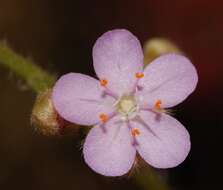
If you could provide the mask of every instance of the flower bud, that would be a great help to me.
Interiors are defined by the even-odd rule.
[[[144,47],[144,61],[145,65],[149,64],[152,60],[164,54],[171,53],[181,53],[181,51],[174,43],[167,39],[163,38],[153,38],[145,42]]]
[[[49,136],[56,135],[60,134],[64,126],[65,121],[60,117],[54,108],[51,97],[52,91],[52,89],[49,89],[39,94],[36,99],[32,112],[31,119],[31,123],[36,127],[37,131],[38,131],[43,134]]]

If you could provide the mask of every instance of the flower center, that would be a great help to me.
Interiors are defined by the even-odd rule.
[[[128,119],[126,118],[131,118],[135,116],[138,108],[137,105],[137,103],[134,97],[135,96],[127,96],[125,95],[123,96],[118,100],[116,104],[116,108],[117,112],[121,115],[124,120]]]

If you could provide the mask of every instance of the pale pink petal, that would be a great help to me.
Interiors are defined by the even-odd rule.
[[[147,66],[144,72],[145,76],[139,81],[139,85],[141,89],[138,94],[140,97],[142,105],[150,107],[154,105],[157,100],[161,100],[162,104],[160,105],[164,108],[174,106],[180,103],[185,99],[193,92],[196,87],[198,79],[197,73],[195,68],[189,60],[185,57],[180,55],[172,54],[168,54],[160,57],[156,59],[151,63]]]
[[[117,29],[105,33],[97,40],[93,48],[93,60],[95,71],[97,75],[100,79],[108,79],[108,88],[112,91],[119,95],[131,91],[135,83],[135,73],[141,71],[143,67],[143,54],[141,46],[138,40],[133,34],[126,30],[122,29]]]
[[[178,165],[184,161],[188,154],[191,146],[189,133],[187,131],[181,123],[172,117],[166,114],[158,115],[154,113],[147,111],[141,111],[139,118],[135,119],[138,121],[132,121],[131,123],[132,127],[137,128],[140,133],[136,138],[137,144],[136,148],[140,155],[146,162],[154,167],[159,168],[169,168],[174,167]]]
[[[104,94],[100,86],[99,81],[93,78],[86,75],[75,73],[68,73],[70,74],[63,75],[56,83],[53,89],[52,97],[55,108],[60,115],[65,119],[73,123],[84,125],[91,125],[95,124],[99,122],[99,115],[103,113],[110,114],[114,109],[113,105],[115,101],[114,99],[108,96],[104,96]]]
[[[120,176],[126,174],[131,168],[134,162],[136,152],[135,148],[132,144],[132,140],[130,134],[129,128],[122,122],[115,117],[108,122],[105,126],[95,126],[88,134],[84,144],[83,150],[85,162],[96,172],[103,175],[108,176]]]

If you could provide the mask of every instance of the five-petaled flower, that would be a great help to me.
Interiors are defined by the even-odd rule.
[[[180,103],[190,95],[195,89],[198,79],[197,73],[195,68],[188,59],[181,55],[171,54],[164,55],[156,59],[152,62],[143,70],[143,52],[139,41],[133,34],[126,30],[122,29],[117,29],[105,33],[97,40],[93,48],[93,62],[95,71],[100,81],[89,76],[77,73],[70,73],[62,76],[56,83],[53,89],[52,97],[55,108],[60,115],[65,119],[71,122],[82,125],[94,126],[87,136],[83,147],[83,151],[85,162],[96,172],[106,176],[120,176],[128,172],[131,168],[135,160],[136,152],[148,163],[154,167],[159,168],[169,168],[174,167],[184,161],[190,150],[190,137],[187,131],[182,124],[165,112],[163,108],[170,108]]]

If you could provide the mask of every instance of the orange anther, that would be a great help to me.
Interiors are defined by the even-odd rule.
[[[100,81],[100,85],[104,87],[107,85],[108,81],[105,79],[101,79]]]
[[[108,121],[109,118],[108,115],[103,113],[104,114],[100,114],[99,117],[102,123],[103,122],[104,123]]]
[[[163,109],[161,107],[161,102],[162,104],[161,100],[157,100],[154,106],[155,109],[159,110]]]
[[[144,77],[144,73],[137,72],[136,74],[135,72],[135,77],[139,79]]]
[[[140,131],[136,128],[133,128],[131,131],[132,136],[134,137],[138,135],[140,135]]]

